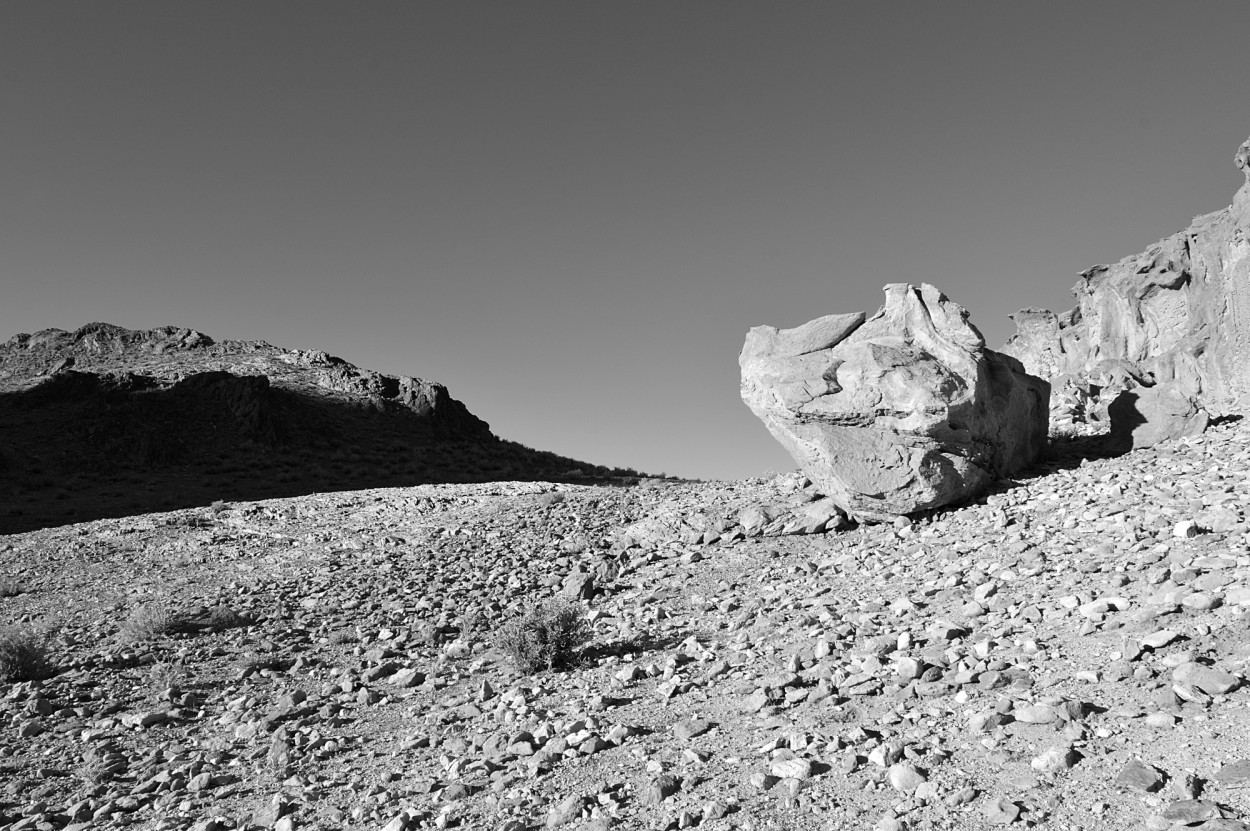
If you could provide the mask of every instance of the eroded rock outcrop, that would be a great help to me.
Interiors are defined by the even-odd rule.
[[[763,325],[750,330],[740,357],[743,399],[822,491],[853,516],[871,521],[954,503],[976,495],[999,477],[1015,472],[1034,462],[1046,447],[1049,386],[1026,373],[1018,360],[987,349],[979,331],[967,321],[967,311],[930,285],[893,284],[885,287],[886,304],[869,319],[863,313],[827,316],[787,331]]]
[[[328,395],[341,403],[382,412],[412,412],[439,436],[493,440],[489,426],[448,393],[445,385],[419,378],[388,375],[359,367],[321,351],[283,349],[260,340],[216,340],[193,329],[168,326],[145,330],[132,330],[106,323],[91,323],[72,332],[56,329],[17,335],[0,345],[0,394],[26,389],[71,370],[109,374],[125,373],[137,367],[161,387],[183,382],[207,372],[211,374],[197,382],[200,387],[209,388],[241,419],[249,436],[272,440],[277,433],[259,403],[270,387],[324,399]],[[228,374],[234,381],[221,381]]]
[[[1196,218],[1189,227],[1114,265],[1097,266],[1082,273],[1073,290],[1079,305],[1062,314],[1028,308],[1014,316],[1018,331],[1001,350],[1019,359],[1029,372],[1051,381],[1057,393],[1052,399],[1055,419],[1105,418],[1108,405],[1127,390],[1163,386],[1174,409],[1179,395],[1214,413],[1243,412],[1250,403],[1250,252],[1250,143],[1240,146],[1234,162],[1248,177],[1228,208]],[[1184,430],[1192,430],[1194,419],[1183,419]]]

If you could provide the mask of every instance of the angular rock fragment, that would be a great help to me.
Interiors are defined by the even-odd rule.
[[[1004,798],[987,802],[983,810],[986,822],[995,825],[1011,825],[1020,815],[1021,809],[1020,805],[1008,799]]]
[[[695,718],[691,718],[681,721],[674,725],[673,730],[674,736],[681,741],[686,742],[693,738],[701,735],[707,732],[711,726],[709,722],[703,719]]]
[[[569,796],[550,809],[546,821],[546,828],[558,828],[566,825],[579,818],[585,801],[584,797],[578,793]]]
[[[892,788],[904,793],[912,793],[926,781],[926,777],[910,765],[897,763],[887,768],[887,780]]]
[[[646,805],[657,805],[677,793],[681,786],[681,780],[671,774],[662,774],[651,780],[642,790],[639,797],[639,803]]]
[[[773,775],[783,779],[792,779],[805,780],[811,777],[812,771],[812,764],[809,760],[801,758],[790,758],[792,759],[777,760],[772,765],[771,771]]]
[[[1202,800],[1189,799],[1172,802],[1162,813],[1163,818],[1175,823],[1184,824],[1191,824],[1220,817],[1220,810],[1216,804]]]
[[[1213,779],[1224,787],[1237,788],[1245,788],[1250,787],[1250,759],[1240,759],[1224,765],[1214,774]]]
[[[1058,746],[1049,748],[1031,760],[1030,766],[1035,770],[1041,773],[1055,773],[1070,769],[1080,761],[1081,757],[1071,746]]]
[[[1044,724],[1056,721],[1058,717],[1053,708],[1044,704],[1037,705],[1027,705],[1015,708],[1012,712],[1012,716],[1019,722],[1037,724]]]
[[[1195,687],[1210,695],[1217,695],[1229,692],[1236,688],[1240,682],[1237,676],[1214,667],[1210,667],[1200,664],[1191,662],[1182,664],[1173,671],[1173,680],[1178,683]]]
[[[1157,791],[1163,784],[1163,775],[1158,769],[1139,760],[1131,760],[1122,768],[1115,781],[1116,787],[1150,793]]]

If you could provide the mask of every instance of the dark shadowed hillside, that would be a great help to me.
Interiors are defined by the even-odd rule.
[[[284,350],[261,341],[216,341],[193,330],[170,327],[136,332],[107,324],[91,324],[71,333],[55,329],[12,338],[0,348],[0,534],[65,523],[228,501],[299,495],[322,491],[438,483],[507,480],[562,480],[634,475],[634,471],[609,470],[499,439],[440,383],[364,370],[322,352]]]

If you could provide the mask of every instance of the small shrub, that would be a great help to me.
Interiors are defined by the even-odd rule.
[[[185,622],[162,602],[152,602],[136,608],[120,629],[119,635],[123,641],[133,642],[163,637],[185,629]]]
[[[75,774],[86,786],[93,787],[109,781],[114,773],[106,763],[96,757],[89,761],[85,762],[76,769]]]
[[[55,674],[56,669],[49,655],[46,635],[27,629],[8,628],[0,631],[0,680],[11,682],[37,680],[48,678]]]
[[[148,673],[152,688],[152,692],[158,699],[169,693],[173,697],[179,694],[187,678],[187,673],[184,665],[171,661],[160,661],[153,664]]]
[[[474,608],[463,616],[461,627],[461,636],[463,637],[482,634],[489,631],[492,626],[491,618],[480,608]]]
[[[531,673],[546,669],[550,670],[567,666],[577,658],[583,645],[591,639],[592,631],[581,606],[570,602],[557,600],[537,603],[520,617],[503,626],[495,644],[510,657],[523,671]]]
[[[1059,423],[1049,425],[1049,437],[1052,442],[1075,439],[1080,435],[1080,431],[1074,423]]]

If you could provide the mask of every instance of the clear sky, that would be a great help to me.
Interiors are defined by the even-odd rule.
[[[704,478],[740,478],[794,465],[739,399],[737,355],[751,325],[795,326],[819,315],[878,308],[886,282],[931,282],[966,307],[994,347],[1013,331],[1006,315],[1025,305],[1069,309],[1075,271],[1126,256],[1229,202],[1241,179],[1231,157],[1250,131],[1250,2],[1227,2],[645,2],[80,2],[0,3],[0,336],[105,321],[136,329],[179,324],[222,338],[263,339],[284,347],[322,349],[367,368],[440,380],[500,436],[595,463]]]

